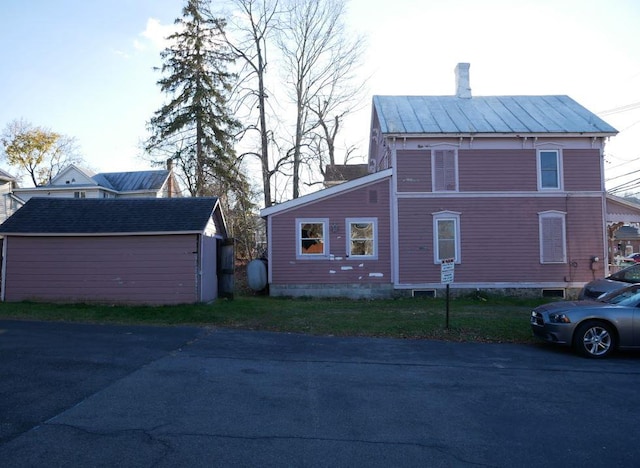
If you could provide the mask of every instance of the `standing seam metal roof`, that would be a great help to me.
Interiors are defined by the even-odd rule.
[[[413,134],[451,134],[526,133],[536,134],[545,133],[590,133],[611,135],[616,134],[617,130],[569,97],[562,95],[553,96],[494,96],[463,98],[452,96],[373,96],[373,105],[379,119],[382,133]]]
[[[99,185],[103,187],[121,192],[127,192],[145,190],[160,190],[170,174],[168,170],[157,170],[155,171],[142,171],[126,172],[100,173],[93,176],[93,180]]]

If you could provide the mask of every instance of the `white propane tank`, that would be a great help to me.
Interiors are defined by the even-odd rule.
[[[255,291],[262,291],[267,285],[267,265],[266,260],[260,259],[256,259],[248,263],[247,268],[247,279],[249,288]]]

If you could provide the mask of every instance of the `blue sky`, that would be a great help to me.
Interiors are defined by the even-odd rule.
[[[346,21],[350,29],[367,37],[368,49],[362,69],[363,78],[368,75],[366,107],[349,121],[348,133],[362,144],[361,154],[365,155],[370,113],[370,99],[372,94],[454,94],[454,68],[457,62],[471,62],[471,87],[474,95],[543,94],[566,94],[596,113],[640,102],[640,3],[635,0],[481,0],[397,0],[391,1],[351,0]],[[145,169],[150,165],[140,158],[139,143],[146,137],[145,124],[163,101],[156,82],[160,75],[152,69],[160,64],[161,39],[180,12],[183,4],[180,0],[12,0],[0,1],[0,18],[4,19],[0,34],[3,64],[0,74],[0,128],[18,117],[77,139],[89,167],[97,172]],[[628,111],[608,114],[602,118],[622,132],[607,147],[607,177],[614,177],[640,169],[640,106]]]

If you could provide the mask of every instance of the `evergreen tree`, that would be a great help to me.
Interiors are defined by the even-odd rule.
[[[209,195],[213,187],[237,193],[243,191],[246,185],[234,152],[234,134],[240,125],[228,110],[228,97],[236,76],[226,70],[234,61],[223,38],[223,34],[226,24],[224,19],[214,17],[211,13],[208,0],[188,0],[181,17],[176,20],[177,31],[167,38],[171,44],[161,53],[163,77],[157,82],[163,92],[170,96],[170,100],[157,111],[149,123],[151,135],[146,144],[146,149],[159,163],[171,159],[191,196]]]

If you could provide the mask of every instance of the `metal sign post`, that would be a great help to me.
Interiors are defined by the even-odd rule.
[[[454,275],[455,259],[451,258],[447,259],[443,259],[441,262],[441,283],[446,285],[446,329],[449,330],[450,294],[450,284],[453,283]]]

